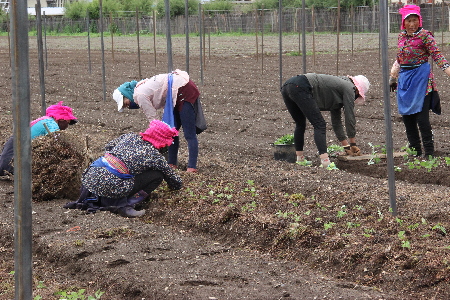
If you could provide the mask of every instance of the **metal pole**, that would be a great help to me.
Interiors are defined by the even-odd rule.
[[[264,21],[265,16],[264,11],[264,4],[262,4],[261,13],[261,72],[263,75],[264,71],[264,24],[265,26]]]
[[[336,43],[337,41],[336,52],[336,75],[339,75],[339,50],[340,38],[339,40],[340,34],[340,0],[338,0],[337,15],[337,38]]]
[[[387,21],[388,23],[387,1],[380,1],[380,23],[381,41],[382,45],[381,49],[382,59],[382,72],[383,76],[382,81],[384,104],[384,113],[386,133],[386,148],[389,194],[390,205],[393,217],[397,215],[396,195],[395,184],[395,176],[393,152],[392,124],[391,119],[391,112],[389,88],[389,76],[390,72],[388,63],[389,59],[388,54],[388,42]]]
[[[303,69],[303,74],[305,74],[307,73],[307,69],[306,54],[307,56],[306,49],[306,15],[305,0],[302,0],[302,55],[303,61],[302,59]]]
[[[154,56],[154,63],[156,68],[157,62],[156,45],[156,35],[157,31],[156,30],[156,12],[154,8],[153,13],[153,38]]]
[[[311,10],[312,18],[312,22],[313,26],[312,30],[313,50],[313,64],[315,67],[316,63],[316,59],[315,42],[315,17],[314,6],[312,6]]]
[[[111,42],[111,46],[112,60],[115,61],[114,52],[114,29],[112,25],[113,25],[112,12],[110,12],[110,26]]]
[[[139,30],[139,12],[137,6],[136,8],[136,19],[137,37],[137,44],[138,50],[137,48],[138,56],[138,64],[139,80],[142,79],[141,64],[140,51],[140,47]]]
[[[279,0],[279,10],[278,14],[279,36],[279,72],[280,88],[281,88],[283,81],[282,83],[283,78],[282,73],[282,0]]]
[[[102,62],[102,72],[103,90],[103,100],[106,101],[106,84],[105,65],[104,45],[103,22],[102,4],[102,0],[99,0],[100,20],[100,24],[99,22],[101,34],[101,42]]]
[[[11,32],[11,68],[12,98],[14,149],[14,162],[15,166],[14,179],[14,222],[15,228],[14,232],[15,288],[15,300],[28,300],[32,299],[32,208],[31,201],[32,197],[31,190],[31,134],[29,125],[30,119],[30,94],[29,61],[28,18],[26,1],[10,0]]]
[[[351,8],[351,41],[351,48],[352,58],[354,54],[354,8],[352,3]]]
[[[172,55],[172,44],[171,39],[170,20],[170,7],[169,0],[165,0],[165,9],[166,29],[166,34],[167,46],[168,66],[168,73],[172,72],[173,68]]]
[[[38,0],[35,6],[36,16],[37,43],[38,53],[39,75],[40,83],[41,105],[41,114],[43,117],[46,113],[45,92],[45,82],[44,71],[43,50],[42,29],[41,6],[40,0]]]
[[[199,2],[199,9],[198,13],[199,17],[199,28],[200,46],[200,59],[201,83],[203,86],[203,44],[202,37],[203,39],[202,26],[203,26],[202,23],[201,13],[202,11],[201,2]]]
[[[45,69],[48,70],[48,66],[47,51],[46,34],[46,19],[45,10],[43,13],[43,23],[44,39],[44,45],[45,61]]]
[[[190,35],[189,28],[189,13],[188,0],[185,0],[185,21],[186,41],[186,49],[185,53],[186,59],[186,71],[189,75],[189,33]]]
[[[256,54],[257,63],[259,59],[259,55],[258,34],[259,29],[258,14],[258,10],[259,9],[255,8],[255,32]]]
[[[89,72],[91,75],[91,61],[90,44],[90,24],[89,13],[88,9],[86,13],[87,19],[87,27],[88,35],[87,33],[88,39],[88,64]]]

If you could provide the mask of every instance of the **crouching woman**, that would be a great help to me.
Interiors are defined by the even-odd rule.
[[[107,210],[125,217],[139,217],[145,214],[144,210],[137,211],[134,207],[143,200],[165,180],[170,188],[174,190],[182,189],[182,180],[167,163],[161,152],[173,143],[173,138],[179,134],[175,128],[170,128],[167,124],[158,120],[153,120],[146,131],[140,134],[132,133],[125,134],[109,142],[105,147],[105,154],[94,162],[85,170],[81,180],[82,185],[80,197],[77,201],[68,203],[63,207],[68,208],[76,208],[93,212],[100,210]]]

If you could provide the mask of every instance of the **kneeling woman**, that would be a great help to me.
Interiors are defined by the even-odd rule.
[[[142,201],[165,180],[171,189],[177,190],[182,188],[182,180],[167,163],[160,151],[173,143],[173,138],[179,134],[175,128],[170,128],[167,124],[158,120],[153,120],[145,132],[139,134],[131,133],[125,134],[109,142],[105,148],[105,155],[94,162],[87,168],[82,177],[81,195],[77,201],[66,204],[64,208],[76,208],[93,212],[100,210],[107,210],[118,214],[124,217],[139,217],[145,214],[145,210],[137,211],[133,207]]]

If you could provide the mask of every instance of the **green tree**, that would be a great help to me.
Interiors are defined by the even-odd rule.
[[[171,0],[169,1],[170,9],[170,16],[172,17],[182,15],[186,14],[185,13],[185,1],[183,0]],[[191,14],[195,14],[198,12],[198,8],[199,0],[188,0],[188,11],[191,16]],[[157,4],[157,10],[159,17],[164,17],[165,15],[165,1],[163,0],[159,0]]]
[[[136,7],[141,13],[145,14],[150,15],[156,7],[156,2],[153,0],[121,0],[123,6],[123,10],[132,12],[136,11]]]
[[[73,2],[66,2],[65,6],[64,7],[64,16],[67,18],[74,20],[83,19],[86,15],[86,11],[89,4],[88,2],[84,1],[75,1]]]
[[[233,4],[231,1],[227,0],[214,0],[216,1],[212,1],[204,2],[203,7],[204,10],[221,11],[225,11],[229,12],[233,10]]]

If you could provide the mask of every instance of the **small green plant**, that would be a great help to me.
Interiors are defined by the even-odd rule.
[[[438,229],[439,230],[444,234],[442,235],[446,235],[446,228],[440,223],[437,224],[431,228],[434,230]]]
[[[339,211],[337,213],[337,217],[340,218],[341,218],[347,214],[346,210],[346,206],[344,204]]]
[[[339,170],[336,166],[334,162],[331,162],[326,169],[329,170]],[[323,167],[323,165],[320,165],[320,167]]]
[[[358,223],[351,222],[347,222],[346,224],[348,229],[353,228],[359,227],[362,226]]]
[[[376,155],[377,153],[376,149],[382,146],[378,145],[373,145],[373,144],[369,142],[369,146],[371,146],[372,150],[372,155],[370,159],[367,164],[369,164],[367,165],[376,164],[380,162],[382,160]]]
[[[398,234],[398,238],[400,239],[402,248],[406,248],[410,249],[411,247],[411,245],[405,234],[405,231],[399,231]]]
[[[303,166],[308,166],[308,167],[312,165],[312,161],[309,161],[305,159],[301,161],[296,161],[296,164]]]
[[[78,247],[82,247],[84,245],[84,241],[82,240],[77,239],[77,240],[74,241],[74,245]]]
[[[343,152],[344,150],[343,146],[341,146],[333,144],[327,147],[327,153],[332,157],[336,157],[339,152]]]
[[[406,152],[408,154],[403,158],[407,159],[409,154],[410,157],[411,156],[417,156],[417,152],[414,148],[410,148],[407,146],[405,146],[401,148],[401,150]]]
[[[274,145],[294,144],[294,138],[293,134],[287,134],[277,139],[274,143]]]
[[[446,166],[450,166],[450,157],[444,157],[444,158],[446,165]]]
[[[433,157],[429,156],[428,160],[421,161],[420,164],[422,166],[427,169],[427,172],[431,172],[432,168],[438,167],[440,162],[438,157]]]
[[[332,228],[336,223],[332,222],[327,222],[329,223],[324,223],[324,229],[327,230]]]
[[[104,293],[105,292],[97,291],[95,292],[94,296],[87,296],[83,293],[85,293],[85,289],[79,289],[78,291],[74,291],[70,292],[66,291],[60,291],[55,294],[60,296],[60,300],[86,300],[84,299],[91,300],[98,300]]]

